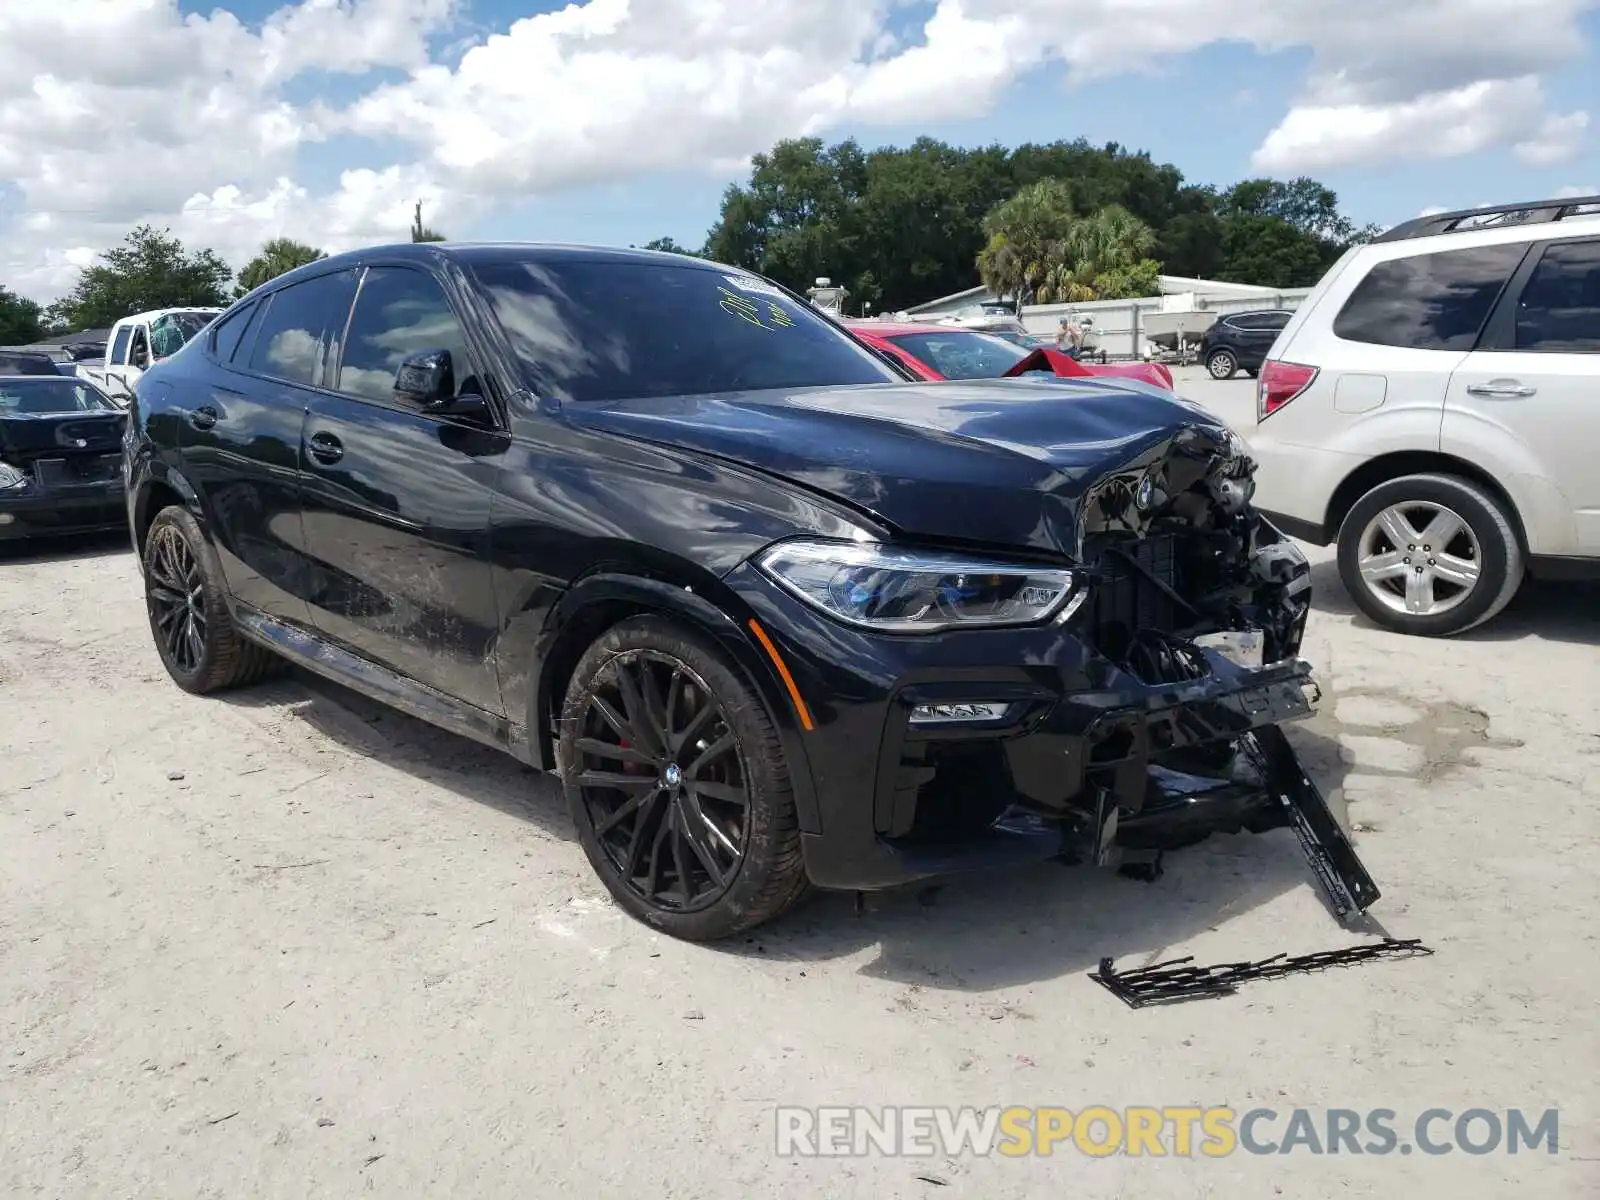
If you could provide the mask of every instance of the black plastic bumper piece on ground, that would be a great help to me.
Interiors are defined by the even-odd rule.
[[[1260,961],[1223,964],[1195,967],[1191,956],[1118,973],[1111,957],[1103,958],[1089,977],[1132,1008],[1228,996],[1242,983],[1351,965],[1380,958],[1430,955],[1434,952],[1417,939],[1401,940],[1386,938],[1380,941],[1292,957],[1280,954]]]
[[[1276,726],[1264,726],[1251,735],[1262,756],[1266,784],[1285,807],[1309,866],[1338,918],[1347,923],[1365,913],[1382,895],[1361,861],[1352,844],[1300,762],[1282,730]]]

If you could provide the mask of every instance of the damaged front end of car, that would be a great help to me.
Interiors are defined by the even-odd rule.
[[[1298,657],[1312,598],[1309,562],[1300,550],[1251,506],[1253,464],[1241,442],[1224,428],[1196,424],[1166,438],[1086,488],[1076,512],[1080,585],[1056,625],[1077,642],[1081,660],[1052,688],[1011,696],[1005,731],[973,719],[949,688],[912,687],[900,696],[916,712],[948,713],[948,721],[908,721],[893,735],[898,803],[881,834],[913,856],[962,837],[935,814],[987,821],[986,836],[1054,841],[1059,859],[1156,873],[1160,854],[1223,833],[1293,828],[1333,911],[1344,920],[1364,912],[1380,895],[1279,726],[1311,716],[1320,697],[1310,664]],[[999,777],[1010,781],[1002,796],[979,782]]]

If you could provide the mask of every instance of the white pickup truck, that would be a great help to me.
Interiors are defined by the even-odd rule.
[[[78,363],[77,374],[114,397],[130,393],[139,376],[153,363],[174,353],[207,326],[223,308],[170,308],[146,312],[121,318],[110,328],[104,360]]]

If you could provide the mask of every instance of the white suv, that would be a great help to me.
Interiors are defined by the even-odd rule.
[[[1337,541],[1339,572],[1355,603],[1375,622],[1399,632],[1436,636],[1459,633],[1492,618],[1509,602],[1527,573],[1542,578],[1600,577],[1600,197],[1583,197],[1433,215],[1408,222],[1345,254],[1325,275],[1277,338],[1258,376],[1257,425],[1249,439],[1259,462],[1255,501],[1285,532],[1320,546]]]

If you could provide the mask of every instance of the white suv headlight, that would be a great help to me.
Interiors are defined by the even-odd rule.
[[[854,625],[883,632],[920,633],[959,628],[986,628],[1043,623],[1057,614],[1070,597],[1076,580],[1070,570],[897,549],[881,544],[799,540],[779,543],[757,557],[758,566],[785,588],[827,614]]]
[[[19,489],[28,486],[29,480],[27,476],[15,468],[5,463],[0,463],[0,490]]]

